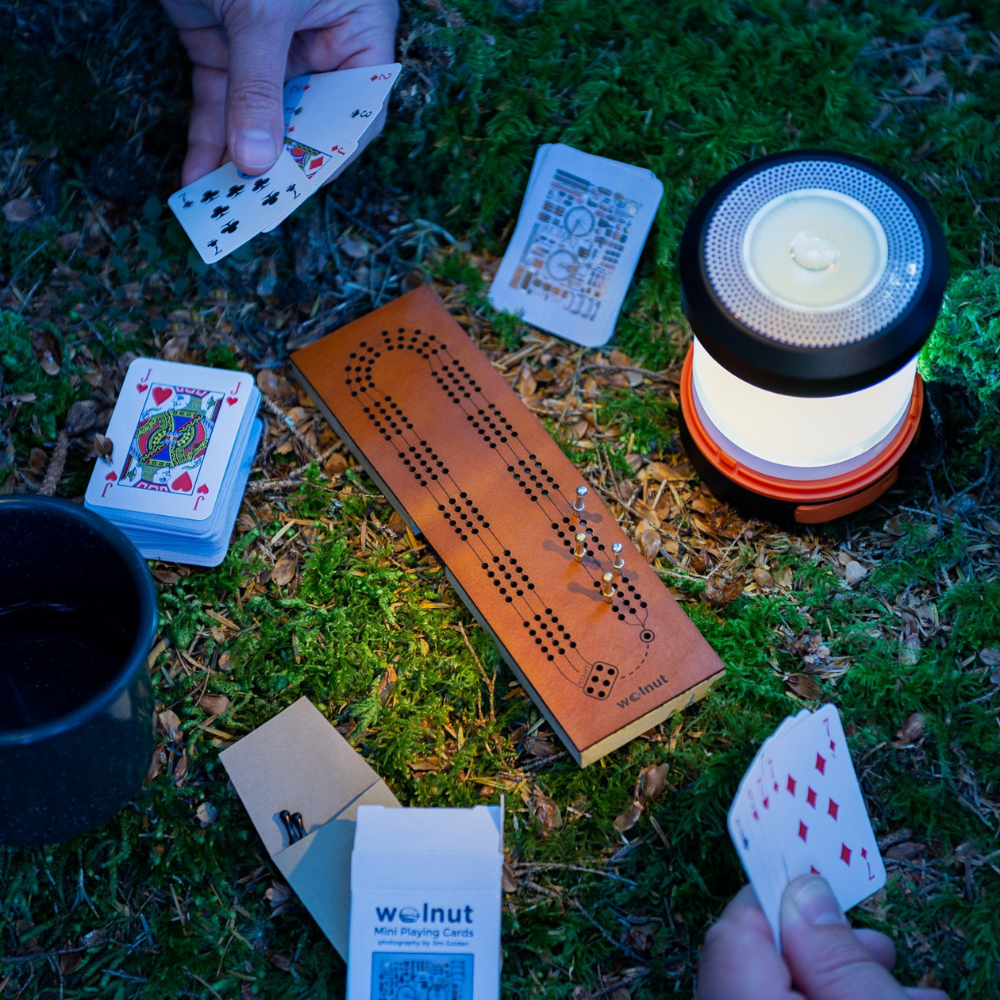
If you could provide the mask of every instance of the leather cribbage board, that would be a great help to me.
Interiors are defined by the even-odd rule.
[[[448,312],[435,293],[424,286],[292,355],[293,364],[315,402],[413,531],[421,533],[445,563],[450,581],[482,626],[490,632],[517,677],[581,766],[594,761],[700,697],[725,670],[718,658],[591,489],[580,515],[572,507],[582,477],[547,432]],[[622,541],[626,566],[615,576],[611,604],[602,596],[602,574],[613,571],[611,545]],[[574,537],[586,533],[586,556],[578,561]]]

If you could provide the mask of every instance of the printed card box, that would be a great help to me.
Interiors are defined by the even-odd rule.
[[[293,890],[344,959],[348,956],[351,856],[355,833],[355,817],[362,804],[375,804],[382,814],[401,812],[398,801],[377,774],[307,698],[302,698],[219,755],[267,850]],[[279,815],[284,811],[301,814],[305,836],[292,843]]]
[[[351,909],[347,1000],[401,1000],[408,997],[445,997],[449,1000],[495,1000],[499,997],[503,807],[386,809],[375,804],[358,807],[351,877]]]

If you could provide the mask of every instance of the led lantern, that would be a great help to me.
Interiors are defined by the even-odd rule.
[[[924,390],[916,369],[916,356],[935,323],[947,279],[947,252],[943,234],[926,201],[896,175],[858,156],[828,151],[802,150],[765,156],[732,171],[706,193],[687,222],[679,250],[683,306],[695,336],[681,375],[682,442],[705,483],[717,496],[753,514],[775,520],[817,524],[855,511],[874,501],[895,482],[902,457],[919,434]]]

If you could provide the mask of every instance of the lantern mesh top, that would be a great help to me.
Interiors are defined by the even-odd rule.
[[[875,335],[894,321],[918,293],[925,268],[926,253],[923,232],[913,212],[899,194],[879,178],[853,164],[806,159],[780,163],[748,176],[718,204],[710,221],[704,243],[704,268],[719,301],[735,318],[766,338],[797,347],[821,348],[856,343]],[[852,198],[871,212],[884,231],[887,247],[886,265],[878,281],[862,298],[839,307],[810,310],[784,304],[765,294],[751,276],[744,255],[744,242],[749,225],[761,208],[776,198],[805,189],[824,190]]]

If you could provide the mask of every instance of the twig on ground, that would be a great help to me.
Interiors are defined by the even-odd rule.
[[[39,491],[44,496],[53,496],[64,471],[68,451],[69,437],[64,427],[60,432],[44,478]]]

